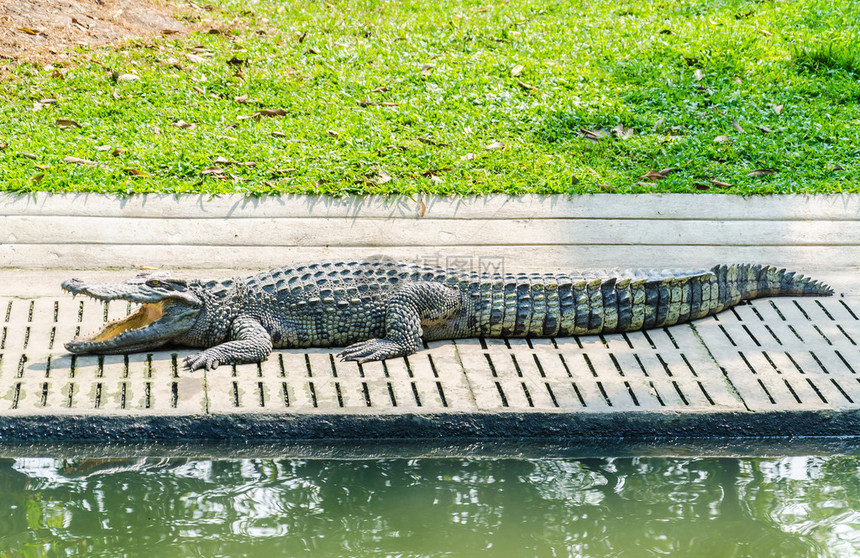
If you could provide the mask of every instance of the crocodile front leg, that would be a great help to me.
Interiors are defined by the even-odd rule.
[[[234,364],[254,362],[259,362],[266,359],[271,352],[273,347],[271,336],[257,320],[249,316],[239,316],[233,321],[231,341],[212,347],[186,358],[185,363],[186,367],[192,371],[199,369],[211,370],[216,368],[221,364]]]
[[[421,325],[422,321],[433,321],[445,319],[455,312],[461,304],[458,290],[440,283],[430,282],[406,283],[389,300],[386,312],[384,338],[376,338],[353,344],[345,348],[338,356],[345,361],[356,361],[360,363],[404,356],[415,353],[421,346],[423,331]]]

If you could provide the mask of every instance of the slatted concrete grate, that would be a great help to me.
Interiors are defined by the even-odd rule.
[[[765,299],[690,325],[626,334],[549,339],[476,339],[431,343],[428,349],[404,359],[360,365],[337,361],[332,350],[276,351],[265,363],[222,368],[203,374],[186,372],[180,365],[188,350],[112,356],[70,356],[61,345],[82,330],[92,331],[105,321],[124,316],[132,309],[128,303],[104,304],[67,298],[0,298],[0,416],[96,415],[163,416],[314,415],[421,415],[493,413],[696,413],[745,411],[850,410],[860,409],[860,301],[854,296],[819,299]]]

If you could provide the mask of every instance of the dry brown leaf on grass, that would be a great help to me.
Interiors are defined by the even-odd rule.
[[[278,108],[274,109],[262,109],[255,114],[262,116],[271,117],[281,116],[285,116],[287,113],[285,109]]]
[[[378,185],[382,185],[388,183],[394,179],[384,170],[380,169],[374,177],[370,179],[372,183]]]
[[[513,77],[519,77],[524,69],[524,65],[516,65],[511,68],[510,75]]]
[[[718,143],[731,143],[731,138],[727,136],[723,135],[714,138],[713,142]]]
[[[425,77],[429,76],[431,72],[436,66],[436,64],[432,63],[427,63],[422,66],[420,73],[423,77]]]
[[[110,151],[112,147],[111,145],[101,145],[95,147],[95,150],[101,152]]]
[[[779,105],[774,106],[774,112],[778,115],[780,115],[785,105],[781,104]]]
[[[127,73],[125,74],[121,74],[116,77],[116,82],[130,82],[141,81],[141,78],[136,75]]]
[[[143,177],[147,176],[147,174],[139,169],[133,168],[123,168],[122,171],[127,174],[133,177]]]
[[[170,125],[176,128],[186,130],[192,130],[196,128],[196,124],[192,123],[185,122],[184,120],[178,120]]]
[[[711,189],[709,185],[707,184],[702,183],[698,182],[694,182],[693,185],[696,189],[702,191],[706,191]]]
[[[704,78],[704,74],[703,70],[699,69],[698,69],[694,71],[694,78],[696,82],[700,82]]]
[[[535,87],[527,83],[526,83],[521,80],[517,80],[517,84],[522,88],[530,91],[535,90]]]
[[[473,160],[477,158],[477,155],[474,153],[468,153],[460,157],[462,161],[464,161]]]
[[[484,147],[485,150],[503,150],[506,148],[506,144],[502,142],[498,141],[496,141],[489,144]]]
[[[430,138],[420,136],[415,139],[422,143],[438,147],[448,146],[449,144],[445,142],[434,140]]]
[[[738,132],[742,134],[746,133],[745,132],[744,128],[742,127],[736,119],[732,119],[732,127]]]
[[[727,183],[716,180],[710,180],[711,184],[720,188],[730,188],[734,185]]]
[[[56,126],[62,129],[79,128],[83,127],[77,122],[73,120],[65,119],[56,119]]]
[[[633,128],[627,128],[622,124],[618,124],[611,130],[618,138],[623,140],[628,139],[633,136],[634,132]]]
[[[89,166],[94,168],[99,165],[94,161],[89,160],[72,156],[68,156],[63,159],[63,161],[69,164],[73,164],[85,166]]]
[[[38,184],[44,178],[45,174],[43,173],[38,173],[40,174],[35,175],[30,179],[34,184]]]
[[[642,178],[655,181],[660,180],[677,171],[672,167],[659,170],[650,170],[643,175],[642,174]]]
[[[757,169],[752,171],[747,174],[748,177],[759,177],[772,175],[777,173],[777,170],[767,169]]]

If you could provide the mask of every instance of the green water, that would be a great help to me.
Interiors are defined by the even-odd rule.
[[[860,459],[854,455],[807,455],[784,457],[506,457],[502,456],[318,458],[125,457],[121,458],[0,457],[0,556],[251,556],[269,558],[285,556],[581,556],[804,557],[860,555]]]

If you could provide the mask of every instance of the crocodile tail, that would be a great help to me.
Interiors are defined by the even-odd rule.
[[[721,306],[727,307],[733,305],[742,300],[771,296],[830,296],[834,293],[830,286],[793,272],[788,272],[784,269],[771,266],[744,264],[734,265],[717,265],[711,271],[715,276],[720,290]]]

